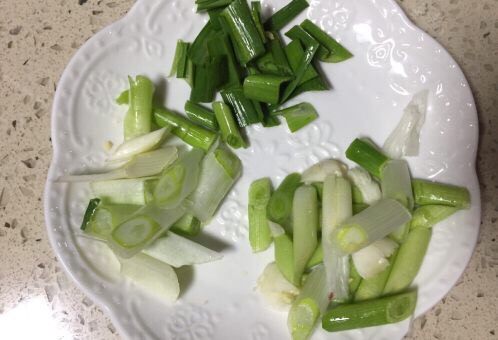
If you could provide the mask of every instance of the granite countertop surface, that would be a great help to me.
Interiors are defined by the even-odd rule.
[[[96,32],[124,15],[133,4],[133,0],[50,0],[44,1],[0,0],[0,271],[0,339],[119,339],[116,329],[102,311],[67,278],[57,261],[48,241],[44,223],[42,196],[46,176],[52,153],[50,137],[50,113],[54,92],[63,69],[77,49]],[[471,84],[479,112],[480,126],[480,145],[477,165],[482,191],[482,223],[478,245],[467,269],[456,285],[444,299],[423,316],[415,320],[407,339],[498,339],[498,181],[497,177],[498,161],[498,24],[498,0],[397,0],[414,22],[444,45],[459,63]]]

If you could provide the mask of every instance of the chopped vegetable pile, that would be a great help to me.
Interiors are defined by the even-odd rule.
[[[268,265],[258,281],[258,288],[269,304],[280,309],[288,307],[288,327],[293,339],[306,339],[311,335],[316,323],[321,319],[323,329],[332,332],[399,322],[413,314],[417,299],[417,291],[409,287],[421,266],[430,241],[433,226],[458,211],[470,207],[470,194],[466,188],[419,179],[412,179],[406,160],[390,158],[369,139],[355,139],[346,151],[346,157],[360,166],[352,169],[338,160],[325,160],[311,167],[302,174],[290,173],[273,192],[270,179],[264,178],[254,181],[249,188],[249,241],[254,252],[265,251],[273,243],[275,261]],[[393,138],[402,141],[410,134],[410,147],[392,153],[401,157],[407,149],[418,150],[418,135],[421,127],[414,124],[404,124],[414,112],[409,109],[387,143],[390,151]]]

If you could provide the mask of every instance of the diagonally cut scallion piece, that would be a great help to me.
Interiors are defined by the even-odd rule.
[[[299,40],[292,40],[285,48],[285,52],[289,63],[291,67],[293,72],[297,72],[299,68],[300,62],[304,55],[304,50]],[[319,76],[311,63],[306,70],[299,84],[300,85]]]
[[[305,19],[301,26],[304,30],[316,39],[320,44],[322,46],[329,51],[329,55],[320,55],[320,60],[325,62],[336,63],[341,62],[350,58],[353,56],[350,52],[316,25],[308,19]]]
[[[316,189],[312,186],[300,186],[295,192],[294,195],[292,210],[293,235],[294,257],[294,274],[296,277],[295,282],[299,282],[306,266],[306,265],[313,254],[317,246],[318,218],[318,202]]]
[[[373,205],[343,222],[334,232],[333,241],[340,253],[345,254],[351,254],[384,237],[406,223],[411,219],[411,214],[405,207],[395,200],[389,199],[382,199]]]
[[[226,72],[225,73],[226,59],[222,57],[217,56],[212,58],[207,62],[201,65],[196,65],[195,71],[194,73],[192,89],[190,95],[190,101],[197,103],[207,103],[212,101],[218,88],[225,83],[225,78]]]
[[[265,31],[262,24],[261,17],[261,2],[259,1],[251,1],[251,14],[261,39],[263,43],[266,43],[266,40]]]
[[[312,122],[318,118],[318,115],[315,109],[310,103],[305,102],[281,110],[272,112],[272,115],[280,115],[284,117],[291,132],[295,132],[299,130]]]
[[[293,246],[293,242],[291,237],[285,233],[285,231],[281,226],[276,223],[270,221],[269,224],[270,229],[273,239],[274,245],[275,261],[278,268],[284,277],[291,283],[295,286],[300,286],[302,282],[295,280],[298,278],[294,275],[295,269],[294,263]]]
[[[109,204],[104,202],[97,207],[84,233],[101,240],[105,240],[116,226],[128,219],[141,207],[139,205],[117,204]]]
[[[247,144],[240,133],[239,128],[236,123],[233,117],[232,111],[228,105],[222,102],[213,102],[213,108],[215,115],[221,134],[222,140],[226,143],[232,147],[236,149],[247,146]]]
[[[240,160],[237,156],[227,149],[219,146],[216,150],[207,154],[202,163],[201,168],[201,172],[198,185],[194,192],[189,196],[188,200],[192,202],[191,213],[203,223],[208,222],[212,217],[218,208],[221,202],[235,182],[240,177],[242,169],[242,165]]]
[[[455,213],[460,210],[459,208],[447,206],[439,205],[426,205],[419,207],[414,211],[410,225],[410,229],[421,228],[431,228],[438,223],[444,220]]]
[[[225,88],[229,88],[233,86],[240,86],[241,82],[242,72],[234,53],[232,45],[228,35],[224,32],[219,31],[215,37],[208,41],[207,46],[210,56],[215,57],[224,57],[226,64],[226,79],[221,79],[225,82],[219,85]]]
[[[178,78],[185,78],[186,70],[187,70],[188,50],[190,44],[179,39],[177,42],[175,53],[173,61],[171,70],[169,75],[170,77],[175,76]]]
[[[88,229],[97,210],[102,199],[96,198],[90,200],[86,210],[84,214],[83,221],[80,227],[80,229],[84,231]]]
[[[468,208],[470,205],[470,194],[467,188],[452,185],[433,182],[427,180],[415,179],[412,182],[413,191],[416,205],[442,205],[456,207],[464,209]]]
[[[315,325],[319,318],[325,311],[329,303],[326,282],[325,272],[324,267],[320,265],[311,272],[307,278],[301,291],[292,305],[289,312],[287,323],[293,340],[303,340],[308,339],[314,329]]]
[[[139,75],[135,80],[129,77],[130,88],[129,97],[129,109],[124,119],[124,139],[127,140],[147,134],[151,131],[152,115],[152,102],[154,91],[154,85],[147,77]]]
[[[191,121],[178,114],[163,108],[156,107],[154,110],[154,115],[156,123],[160,126],[173,126],[171,133],[182,139],[186,143],[196,148],[199,148],[205,151],[209,150],[217,138],[216,133],[192,123]]]
[[[377,178],[381,178],[382,169],[389,159],[387,156],[386,156],[376,147],[368,140],[364,139],[360,139],[356,138],[350,145],[346,151],[346,157],[360,166],[367,171],[372,175]]]
[[[171,129],[171,126],[166,126],[161,129],[127,140],[123,144],[119,145],[109,158],[109,161],[120,161],[127,160],[137,155],[151,150],[157,147],[164,139],[168,134]]]
[[[233,88],[224,89],[220,92],[224,102],[230,106],[237,120],[239,126],[242,127],[253,124],[263,122],[263,115],[256,108],[253,101],[249,99],[244,95],[244,91],[243,87],[231,87]]]
[[[322,205],[322,244],[324,255],[323,259],[326,275],[328,293],[331,301],[342,302],[349,298],[349,256],[345,255],[338,251],[337,246],[333,241],[334,233],[341,223],[352,216],[352,208],[351,185],[347,179],[336,175],[331,175],[326,177],[323,188]]]
[[[151,195],[153,187],[157,181],[157,177],[145,177],[141,178],[123,179],[116,180],[91,182],[90,185],[93,194],[109,203],[116,204],[122,204],[143,205],[149,203],[151,199]]]
[[[246,65],[248,62],[261,55],[266,51],[255,23],[251,15],[251,12],[247,3],[246,0],[235,0],[221,12],[219,17],[222,23],[223,29],[230,35],[232,43],[234,44],[235,53],[241,65]]]
[[[265,28],[268,30],[280,30],[296,17],[304,10],[309,6],[308,1],[304,0],[292,0],[291,2],[279,10],[270,17],[265,23]]]
[[[266,103],[272,104],[276,104],[279,102],[281,89],[282,85],[292,79],[291,78],[267,74],[258,74],[256,75],[250,75],[245,78],[243,87],[245,96],[250,99]]]
[[[305,270],[306,271],[313,268],[314,267],[323,262],[323,247],[321,242],[319,242],[317,247],[314,252],[307,264]]]
[[[187,213],[181,218],[176,222],[173,225],[170,230],[180,235],[187,236],[196,236],[200,233],[201,229],[201,225],[199,220],[191,214]]]
[[[161,176],[155,187],[154,194],[154,200],[157,205],[165,209],[171,209],[177,207],[187,196],[191,194],[197,185],[199,177],[201,161],[204,156],[204,152],[200,149],[194,149],[185,153],[178,158],[178,160],[165,170]]]
[[[196,0],[195,2],[197,6],[197,12],[200,12],[209,10],[221,7],[224,7],[230,4],[233,0]]]
[[[215,25],[209,20],[200,32],[195,39],[188,50],[188,56],[190,61],[195,65],[202,65],[210,61],[211,56],[208,49],[208,43],[217,33]]]
[[[376,326],[392,323],[397,323],[407,318],[413,314],[416,305],[417,297],[416,291],[413,291],[405,293],[377,299],[348,304],[340,305],[327,311],[322,320],[322,326],[326,331],[333,332],[342,331],[352,329]]]
[[[253,182],[250,186],[249,191],[248,213],[249,227],[249,240],[253,252],[260,252],[265,250],[270,246],[272,239],[267,217],[267,206],[271,196],[272,189],[272,185],[269,178],[263,178]]]

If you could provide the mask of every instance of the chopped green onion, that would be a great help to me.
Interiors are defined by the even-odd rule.
[[[143,250],[143,253],[153,258],[177,268],[187,265],[199,264],[211,262],[219,260],[224,257],[220,253],[216,252],[188,239],[170,232],[169,232],[164,236],[156,239],[153,243]]]
[[[197,6],[197,12],[200,12],[226,6],[230,4],[233,0],[196,0],[195,2]]]
[[[346,175],[348,170],[347,165],[340,161],[335,159],[327,159],[319,162],[304,171],[302,175],[302,181],[308,184],[316,182],[323,182],[329,175],[344,176]]]
[[[179,39],[177,42],[175,53],[171,70],[169,76],[175,76],[178,78],[185,78],[187,67],[188,53],[188,49],[190,44]]]
[[[396,257],[397,250],[390,258],[386,268],[381,272],[370,278],[364,279],[362,280],[357,289],[354,296],[354,300],[355,302],[373,299],[377,298],[383,295],[383,291],[390,274],[392,267]]]
[[[309,6],[308,1],[304,0],[292,0],[291,2],[279,10],[270,17],[265,23],[265,28],[268,30],[280,30],[301,13],[305,9]]]
[[[161,129],[127,140],[123,144],[119,145],[109,158],[110,161],[121,161],[130,159],[142,153],[147,152],[157,147],[164,139],[169,133],[171,129],[171,126],[166,126]]]
[[[245,78],[243,87],[244,91],[244,94],[247,98],[262,102],[273,104],[277,104],[279,101],[281,88],[284,83],[289,81],[292,78],[273,75],[265,74],[259,74],[257,75],[251,75]]]
[[[253,182],[250,186],[249,191],[248,213],[249,227],[249,240],[253,252],[260,252],[265,250],[270,246],[272,239],[267,218],[267,206],[271,196],[272,186],[269,178],[263,178]]]
[[[186,143],[194,147],[199,148],[205,151],[208,151],[217,138],[216,133],[201,127],[193,123],[184,117],[166,109],[157,107],[154,110],[154,115],[156,123],[160,126],[173,126],[172,133],[181,139]]]
[[[219,16],[224,9],[224,7],[219,7],[217,8],[211,9],[207,11],[209,17],[209,21],[215,30],[220,30],[222,29],[221,24],[219,18]]]
[[[130,104],[129,109],[124,119],[124,139],[127,140],[147,134],[151,131],[152,115],[152,102],[154,91],[154,85],[147,77],[139,75],[134,81],[131,77],[128,78],[130,86],[129,99]]]
[[[368,206],[369,205],[365,203],[363,197],[362,192],[359,187],[353,184],[352,187],[352,195],[353,203],[356,204],[363,204]]]
[[[146,178],[123,179],[119,180],[101,181],[91,182],[90,186],[94,195],[112,204],[122,204],[143,205],[147,204],[149,195],[148,192],[151,188],[150,183],[155,183],[157,178],[151,177],[144,177]]]
[[[205,153],[201,150],[195,148],[179,157],[178,160],[164,171],[155,187],[154,194],[154,200],[157,205],[165,209],[171,209],[176,207],[190,194],[191,194],[197,185],[200,171],[200,163]]]
[[[415,199],[415,203],[418,205],[442,205],[455,207],[465,209],[470,206],[470,193],[466,188],[452,185],[433,182],[419,179],[412,180],[413,191]]]
[[[404,224],[408,222],[411,218],[411,214],[405,207],[395,200],[389,199],[383,199],[358,214],[346,220],[335,230],[333,241],[337,246],[340,253],[345,254],[351,254],[384,237]]]
[[[334,175],[328,175],[324,181],[322,205],[322,241],[324,256],[323,260],[327,279],[327,286],[331,301],[342,302],[348,299],[349,295],[349,256],[345,255],[338,251],[337,246],[333,241],[333,237],[336,230],[343,222],[352,216],[352,209],[351,186],[348,180],[342,177]]]
[[[371,244],[352,254],[353,261],[358,272],[364,279],[369,279],[383,271],[388,267],[389,263],[388,259],[395,251],[398,247],[397,243],[389,238],[387,237],[376,241]]]
[[[222,102],[213,102],[213,107],[216,119],[220,129],[222,140],[229,145],[235,149],[243,147],[246,147],[247,144],[240,133],[239,128],[235,122],[234,118],[229,106]]]
[[[121,260],[121,273],[131,279],[134,283],[143,288],[148,292],[151,292],[168,302],[176,301],[180,293],[180,288],[177,276],[174,270],[167,264],[143,254],[138,254],[138,255],[126,260]]]
[[[310,103],[305,102],[277,111],[273,112],[272,115],[280,115],[284,117],[291,132],[295,132],[299,130],[312,122],[318,118],[318,115],[315,109]]]
[[[355,215],[361,212],[367,208],[369,207],[369,205],[361,203],[354,203],[353,206],[353,215]]]
[[[327,49],[330,53],[326,56],[321,56],[320,60],[325,62],[336,63],[341,62],[350,58],[353,56],[350,52],[316,25],[307,18],[301,25],[302,28],[320,43],[320,45]]]
[[[259,1],[251,1],[251,14],[261,39],[263,43],[266,43],[266,38],[264,29],[261,20],[261,2]]]
[[[264,45],[252,16],[246,0],[235,0],[221,12],[220,17],[223,29],[230,35],[232,43],[234,44],[235,53],[241,65],[245,65],[250,61],[264,53],[265,49]]]
[[[185,236],[195,236],[199,234],[201,230],[201,225],[199,220],[191,214],[187,213],[181,218],[176,222],[173,225],[170,230],[178,234]]]
[[[356,196],[357,201],[361,196],[361,203],[365,203],[369,205],[374,203],[378,201],[382,196],[380,188],[378,182],[374,181],[368,172],[360,167],[356,167],[348,171],[348,176],[354,185],[354,187],[357,191]]]
[[[322,50],[326,51],[323,53],[328,53],[328,51],[322,46],[320,46],[319,42],[312,36],[301,27],[302,26],[295,25],[287,32],[285,34],[289,39],[300,41],[305,48],[309,48],[311,46],[315,45],[319,45],[317,53],[319,56]]]
[[[431,228],[438,223],[460,210],[459,208],[447,206],[439,205],[426,205],[419,207],[414,211],[410,225],[410,229],[421,228]]]
[[[97,198],[95,198],[90,200],[84,215],[82,224],[80,228],[80,229],[84,231],[87,229],[91,222],[98,208],[101,201],[101,199]]]
[[[294,274],[296,278],[295,282],[299,282],[307,263],[313,254],[317,246],[318,218],[318,203],[316,189],[312,186],[301,186],[295,191],[292,209],[293,236],[294,256]]]
[[[346,151],[346,157],[352,161],[356,163],[366,170],[376,178],[381,178],[382,169],[389,159],[373,145],[370,141],[364,139],[360,139],[356,138],[351,144]]]
[[[349,292],[351,297],[353,297],[362,281],[361,277],[357,271],[351,258],[350,259],[350,267]]]
[[[303,83],[297,86],[292,95],[288,98],[291,99],[305,92],[312,91],[324,91],[329,89],[329,86],[323,78],[319,76],[319,77],[314,78]]]
[[[325,272],[323,266],[318,266],[308,276],[300,293],[292,305],[289,311],[287,323],[293,339],[296,340],[303,340],[308,339],[315,327],[315,325],[319,318],[325,311],[329,303],[326,284]]]
[[[244,95],[244,91],[242,87],[234,87],[222,90],[220,93],[225,103],[226,103],[230,106],[236,117],[239,126],[244,127],[251,124],[260,123],[263,119],[262,115],[256,108],[253,102]]]
[[[322,326],[326,331],[333,332],[381,325],[399,322],[409,317],[414,311],[416,305],[417,297],[416,291],[396,295],[372,300],[364,301],[356,303],[340,305],[327,311],[322,319]]]
[[[235,154],[224,148],[219,147],[213,152],[211,152],[205,157],[201,166],[201,172],[198,186],[188,199],[193,203],[191,211],[195,217],[199,219],[202,223],[208,222],[212,217],[218,208],[221,202],[235,182],[240,176],[242,169],[242,165],[240,160]]]
[[[94,214],[91,221],[84,233],[100,239],[105,240],[116,226],[128,219],[141,207],[137,205],[120,205],[103,203],[99,205]]]
[[[190,94],[190,100],[196,103],[201,102],[206,103],[212,101],[215,95],[217,90],[225,81],[224,77],[226,73],[224,68],[226,59],[222,57],[213,57],[210,61],[200,65],[196,65],[194,76],[194,80],[191,93]]]
[[[286,234],[284,229],[279,225],[273,222],[269,222],[270,229],[273,239],[274,245],[275,261],[279,270],[286,279],[291,283],[296,286],[300,286],[301,282],[297,280],[298,278],[294,273],[295,268],[294,263],[294,248],[292,238]]]
[[[407,162],[404,160],[389,160],[382,169],[382,176],[381,185],[383,197],[388,198],[396,199],[411,211],[413,209],[414,203],[410,173]]]
[[[298,40],[292,40],[285,48],[285,52],[288,61],[293,72],[297,72],[304,55],[304,50],[301,44]],[[301,85],[319,76],[317,72],[311,63],[306,70],[303,76],[299,85]]]
[[[292,212],[293,200],[295,191],[301,184],[301,175],[298,173],[292,173],[287,176],[273,193],[268,204],[267,213],[268,219],[286,227],[289,232],[289,224]]]
[[[267,303],[278,309],[284,309],[289,307],[299,293],[299,289],[289,282],[283,275],[275,262],[270,262],[265,268],[262,274],[257,281],[257,288],[264,298]]]
[[[410,285],[416,276],[421,266],[431,238],[432,229],[428,228],[417,228],[410,231],[404,243],[400,247],[397,255],[392,266],[392,268],[384,289],[383,294],[391,294],[403,291]]]
[[[223,32],[219,32],[214,38],[209,41],[207,46],[209,53],[212,57],[221,57],[225,58],[226,66],[226,79],[222,78],[221,77],[220,84],[222,87],[227,88],[241,85],[241,74],[242,72],[237,62],[231,42],[228,35]]]
[[[199,125],[207,128],[213,130],[218,130],[218,125],[215,118],[214,113],[210,110],[202,106],[191,101],[186,101],[184,108],[186,113],[190,120]]]
[[[116,227],[111,234],[114,241],[124,248],[134,248],[143,245],[150,239],[160,230],[160,226],[157,222],[145,215],[141,215],[139,216],[133,217]]]
[[[115,100],[118,105],[129,105],[129,90],[124,90]]]
[[[208,48],[208,43],[217,33],[215,26],[209,20],[200,32],[195,39],[188,50],[188,56],[194,65],[203,65],[210,61],[211,57]]]

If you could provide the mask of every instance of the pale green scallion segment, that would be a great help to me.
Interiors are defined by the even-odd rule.
[[[308,270],[323,262],[323,247],[321,242],[319,242],[319,243],[313,254],[308,262],[306,266],[306,270]]]
[[[397,251],[394,252],[389,259],[389,264],[384,271],[370,278],[366,279],[362,279],[354,295],[354,301],[362,301],[377,298],[383,295],[384,288],[389,277],[392,267],[397,255]]]
[[[408,163],[404,160],[389,160],[384,166],[382,170],[381,181],[381,188],[383,197],[394,199],[402,204],[411,211],[413,211],[414,203],[410,172],[409,170]],[[389,235],[390,237],[399,243],[402,243],[405,239],[408,233],[410,226],[410,222],[408,222]]]
[[[222,102],[214,102],[212,105],[217,123],[219,127],[221,133],[221,137],[223,141],[232,147],[236,149],[243,147],[245,148],[247,145],[239,130],[239,128],[235,121],[231,110],[229,106]]]
[[[124,205],[108,204],[104,203],[99,205],[85,231],[87,234],[100,239],[106,239],[115,227],[132,216],[141,207],[137,205]]]
[[[83,221],[80,227],[80,229],[84,231],[87,230],[98,208],[101,201],[101,199],[97,198],[95,198],[90,200],[86,210],[84,214]]]
[[[349,288],[350,296],[353,298],[360,284],[361,284],[362,278],[357,271],[352,259],[350,257],[350,269]]]
[[[295,132],[299,130],[312,122],[318,118],[318,114],[315,109],[310,103],[304,102],[278,111],[272,112],[272,115],[280,115],[284,117],[291,132]]]
[[[294,194],[296,190],[301,184],[301,175],[298,173],[292,173],[287,176],[273,193],[268,204],[267,211],[268,219],[285,227],[289,233],[292,229],[290,221],[291,217]]]
[[[171,227],[171,231],[172,231],[180,235],[187,236],[195,236],[199,234],[201,230],[201,224],[199,220],[191,214],[187,213],[181,218]]]
[[[241,175],[242,168],[242,164],[240,160],[237,156],[227,149],[219,146],[217,149],[207,154],[202,163],[198,186],[194,191],[186,200],[192,202],[191,213],[203,223],[208,222],[214,214],[232,186]]]
[[[250,186],[249,191],[248,217],[249,221],[249,240],[253,252],[260,252],[266,250],[270,245],[272,241],[272,238],[267,218],[267,206],[271,196],[272,188],[271,182],[269,178],[263,178],[253,182]]]
[[[104,200],[108,203],[115,204],[121,204],[144,205],[150,202],[149,200],[151,187],[149,184],[154,182],[157,178],[155,177],[146,177],[142,178],[126,179],[102,181],[91,182],[90,185],[92,191],[95,196]]]
[[[452,185],[433,182],[426,180],[416,179],[412,181],[413,190],[415,198],[415,203],[418,205],[442,205],[455,207],[465,209],[470,206],[470,193],[466,188]]]
[[[410,231],[404,243],[400,246],[384,289],[383,294],[391,294],[403,291],[405,289],[410,285],[415,278],[421,266],[429,244],[432,232],[432,229],[428,228],[418,228]]]
[[[171,70],[169,75],[170,77],[175,76],[178,78],[185,78],[187,68],[188,54],[188,49],[190,44],[179,39],[177,42],[176,48]]]
[[[235,53],[241,65],[245,65],[250,61],[258,56],[262,55],[265,51],[264,45],[252,16],[246,0],[235,0],[221,12],[219,17],[222,22],[222,26],[230,36],[234,47]]]
[[[381,239],[400,227],[411,219],[411,214],[405,207],[395,200],[389,199],[383,199],[345,221],[335,230],[333,240],[339,252],[343,254],[350,254],[355,252],[377,240]]]
[[[154,91],[154,85],[147,77],[139,75],[134,81],[130,76],[129,79],[130,88],[129,93],[129,109],[124,119],[124,139],[127,140],[149,133],[151,131],[152,115],[152,103]]]
[[[308,339],[314,329],[316,323],[319,319],[320,315],[324,313],[329,303],[326,282],[325,271],[322,265],[320,265],[309,274],[300,293],[292,305],[289,311],[287,323],[293,340],[303,340]]]
[[[437,205],[426,205],[419,207],[414,211],[410,225],[410,229],[423,228],[431,228],[438,223],[444,220],[455,213],[461,209],[449,206]]]
[[[294,253],[294,274],[296,278],[295,282],[299,282],[307,263],[313,254],[318,244],[317,234],[318,230],[318,202],[316,190],[313,186],[301,186],[295,191],[292,206],[293,239]]]
[[[124,91],[120,93],[120,94],[115,100],[118,105],[128,105],[129,103],[129,90],[124,90]]]
[[[400,322],[413,314],[416,305],[417,297],[416,291],[412,291],[406,293],[355,303],[340,305],[327,311],[322,319],[322,326],[326,331],[333,332],[381,325]]]
[[[269,225],[273,239],[274,245],[274,249],[275,261],[278,268],[284,277],[291,283],[296,286],[300,286],[301,282],[295,280],[298,278],[294,274],[294,269],[293,242],[291,237],[285,233],[285,230],[279,225],[275,223],[270,221]]]
[[[327,280],[327,285],[328,291],[336,302],[345,302],[349,297],[349,269],[350,265],[349,256],[341,252],[333,241],[335,233],[343,222],[352,217],[352,200],[351,185],[347,179],[336,175],[330,175],[325,178],[323,190],[322,207],[322,242],[324,253],[324,263]]]
[[[385,155],[369,141],[364,139],[360,139],[356,138],[350,145],[346,151],[346,157],[360,166],[367,171],[372,175],[377,178],[381,178],[382,170],[384,166],[390,159]]]
[[[218,130],[218,125],[215,117],[214,112],[196,103],[187,100],[184,107],[187,117],[195,123],[202,126],[215,131]]]
[[[165,209],[171,209],[176,207],[196,188],[199,178],[201,160],[204,156],[204,152],[200,149],[194,149],[183,154],[170,166],[162,174],[154,190],[154,200],[157,205]]]

